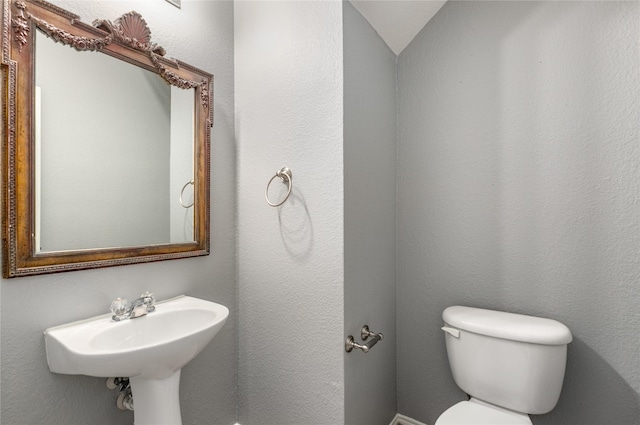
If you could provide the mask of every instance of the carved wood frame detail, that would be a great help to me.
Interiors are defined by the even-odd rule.
[[[5,278],[173,259],[205,255],[210,253],[210,139],[213,122],[212,93],[212,75],[178,60],[164,58],[165,50],[151,41],[151,33],[144,19],[136,12],[130,12],[113,21],[97,20],[91,25],[83,23],[78,16],[43,0],[2,0],[2,83],[7,92],[2,101],[3,136],[2,141],[2,252],[3,274]],[[194,171],[195,188],[195,242],[106,249],[96,249],[35,254],[33,244],[33,195],[34,191],[32,142],[33,138],[32,115],[34,51],[34,26],[56,41],[80,51],[99,51],[156,73],[169,84],[184,89],[199,89],[199,94],[194,100],[196,128]]]

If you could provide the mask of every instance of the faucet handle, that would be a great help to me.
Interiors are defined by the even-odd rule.
[[[156,300],[154,295],[152,292],[146,291],[140,295],[140,298],[142,298],[146,307],[147,312],[151,312],[155,311],[155,304]]]
[[[126,318],[128,311],[129,303],[127,299],[122,297],[117,297],[119,298],[114,299],[111,304],[110,309],[113,314],[112,319],[115,321],[119,321]]]

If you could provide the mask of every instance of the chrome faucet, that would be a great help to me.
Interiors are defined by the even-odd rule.
[[[114,300],[111,305],[111,312],[113,313],[112,320],[115,321],[119,321],[127,319],[131,319],[144,316],[149,313],[155,311],[155,298],[152,292],[143,292],[140,297],[130,303],[129,303],[127,299],[119,297]]]

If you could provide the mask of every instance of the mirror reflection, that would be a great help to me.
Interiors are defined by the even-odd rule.
[[[169,85],[155,73],[105,54],[94,52],[80,52],[56,42],[36,30],[35,69],[35,195],[35,252],[47,252],[188,242],[194,241],[193,184],[188,184],[194,177],[194,89],[185,90]]]

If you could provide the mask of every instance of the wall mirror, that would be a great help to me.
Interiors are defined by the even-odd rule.
[[[151,41],[149,27],[137,12],[128,13],[113,21],[97,20],[91,25],[81,22],[77,15],[41,0],[3,0],[2,85],[3,89],[2,202],[2,250],[4,278],[205,255],[209,254],[209,181],[210,129],[212,125],[212,75],[177,60],[165,58],[165,50]]]

